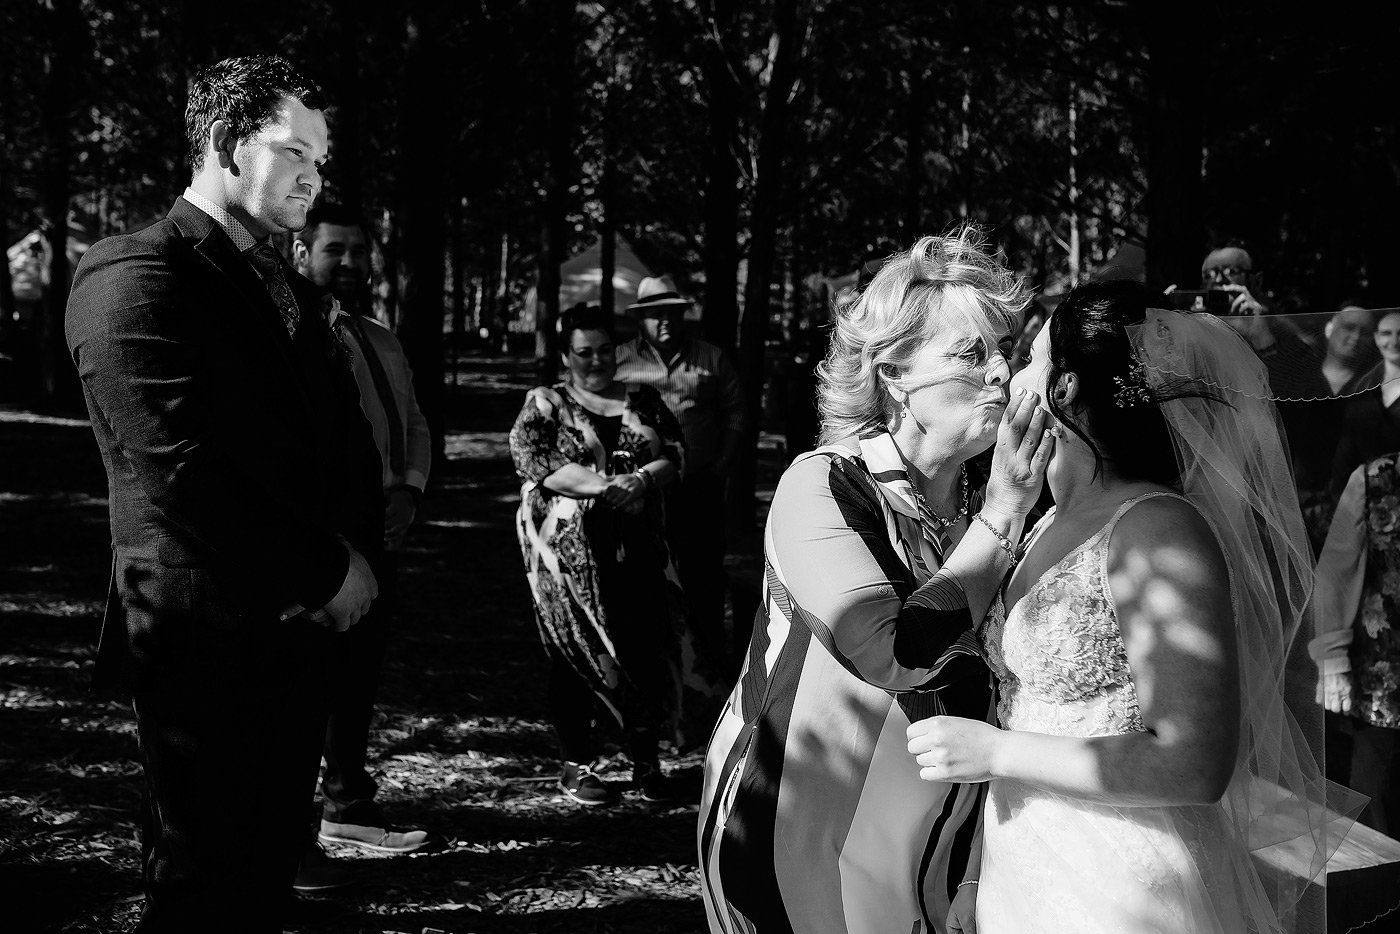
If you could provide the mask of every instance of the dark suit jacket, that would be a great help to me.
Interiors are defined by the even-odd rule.
[[[338,591],[349,563],[340,535],[372,558],[383,538],[378,458],[351,374],[324,319],[321,298],[306,280],[285,269],[302,314],[295,341],[291,339],[263,283],[226,233],[206,214],[180,198],[167,218],[138,233],[101,240],[88,251],[76,270],[66,318],[67,335],[108,475],[114,565],[96,672],[98,684],[139,688],[152,671],[186,660],[170,658],[185,627],[260,627],[275,641],[280,610],[294,603],[319,609]]]

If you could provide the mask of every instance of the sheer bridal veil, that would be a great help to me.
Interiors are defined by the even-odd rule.
[[[1128,329],[1148,389],[1162,392],[1161,409],[1174,438],[1184,493],[1212,524],[1230,567],[1240,669],[1241,737],[1235,775],[1220,805],[1237,839],[1245,841],[1253,859],[1236,861],[1232,880],[1253,931],[1318,932],[1325,930],[1325,873],[1327,859],[1344,838],[1365,799],[1326,781],[1322,773],[1322,709],[1313,701],[1316,673],[1305,649],[1313,629],[1310,606],[1314,562],[1295,492],[1287,446],[1272,399],[1267,371],[1247,342],[1229,324],[1211,315],[1148,309],[1144,324]],[[1181,389],[1196,389],[1215,397],[1170,398]]]

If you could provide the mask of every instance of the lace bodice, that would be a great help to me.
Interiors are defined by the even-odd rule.
[[[1110,535],[1118,520],[1130,507],[1150,496],[1175,494],[1151,493],[1124,503],[1105,526],[1045,572],[1008,613],[989,613],[981,633],[988,662],[1000,685],[998,711],[1002,728],[1071,736],[1095,736],[1144,730],[1130,667],[1109,588],[1107,566]],[[1053,511],[1042,519],[1041,526],[1052,520]]]

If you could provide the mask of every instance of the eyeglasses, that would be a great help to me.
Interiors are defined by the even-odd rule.
[[[1202,268],[1201,274],[1203,281],[1227,281],[1250,274],[1253,270],[1247,267],[1230,266]]]

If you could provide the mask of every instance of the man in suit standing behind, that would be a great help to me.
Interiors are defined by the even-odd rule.
[[[281,931],[280,918],[305,840],[304,802],[314,783],[325,726],[324,644],[367,612],[378,590],[369,562],[383,536],[377,458],[343,349],[328,329],[317,292],[293,273],[268,241],[271,234],[300,228],[318,192],[329,145],[321,91],[281,59],[261,56],[225,60],[195,75],[185,116],[193,180],[165,219],[144,230],[95,243],[78,266],[68,306],[67,334],[109,480],[113,573],[98,655],[96,683],[131,693],[144,767],[142,932]]]
[[[340,204],[322,203],[312,210],[291,248],[296,271],[338,300],[340,313],[332,313],[331,324],[352,351],[361,407],[371,427],[382,467],[384,549],[373,569],[381,591],[371,613],[334,646],[329,721],[324,753],[323,798],[319,837],[323,843],[348,844],[382,854],[399,855],[418,851],[436,842],[424,828],[391,826],[375,801],[378,788],[366,765],[368,738],[385,652],[397,611],[396,562],[427,482],[431,464],[431,434],[415,397],[412,371],[398,338],[372,316],[370,240],[361,217]],[[297,885],[328,875],[309,871],[305,861]]]

